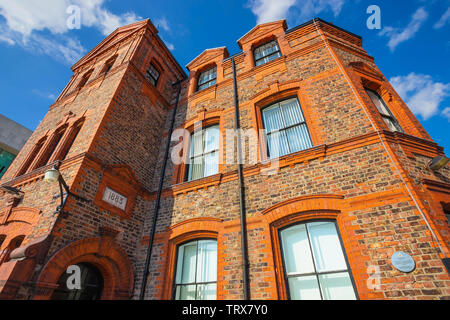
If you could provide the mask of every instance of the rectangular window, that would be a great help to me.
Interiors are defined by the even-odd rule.
[[[160,72],[155,68],[153,64],[150,64],[149,68],[147,69],[146,76],[147,80],[154,86],[156,87],[160,76]]]
[[[187,180],[190,181],[214,175],[218,173],[219,165],[219,139],[220,135],[219,126],[215,125],[194,133],[191,136],[189,163],[189,167]]]
[[[218,68],[214,67],[210,69],[201,73],[198,78],[198,91],[200,91],[208,88],[216,84],[217,76],[217,69]]]
[[[285,229],[280,232],[285,272],[287,279],[287,287],[291,300],[356,300],[356,295],[336,227],[335,222],[314,222],[305,224],[298,225]]]
[[[397,120],[393,115],[384,101],[377,92],[374,91],[369,89],[365,88],[366,91],[369,96],[374,104],[377,108],[381,115],[383,119],[391,131],[395,132],[396,131],[400,132],[404,132]]]
[[[274,40],[270,42],[258,47],[254,50],[254,54],[255,64],[257,66],[259,66],[269,62],[277,58],[281,57],[281,52],[279,47],[276,41]]]
[[[175,300],[215,300],[217,288],[217,241],[213,240],[200,240],[187,243],[179,247],[177,261],[175,285]]]
[[[312,143],[308,128],[299,103],[297,99],[293,98],[272,105],[262,110],[265,132],[267,137],[268,155],[272,159],[307,149],[312,148]]]

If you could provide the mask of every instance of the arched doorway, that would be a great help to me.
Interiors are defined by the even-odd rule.
[[[54,290],[51,300],[100,300],[103,292],[104,284],[104,280],[100,271],[94,266],[88,263],[80,263],[75,265],[75,273],[71,274],[65,272],[60,277],[58,281],[58,289]],[[68,289],[68,283],[69,278],[73,275],[79,275],[79,279],[80,289]]]
[[[61,249],[54,254],[45,265],[36,283],[43,285],[37,288],[34,299],[41,300],[47,300],[59,298],[63,293],[55,293],[58,289],[66,287],[64,277],[71,266],[81,266],[80,268],[89,279],[90,288],[100,295],[94,299],[109,300],[123,300],[132,298],[134,282],[133,268],[126,252],[108,236],[101,238],[92,238],[80,240],[72,243]],[[61,298],[66,299],[71,298],[66,295]],[[95,295],[90,293],[93,300]],[[72,270],[68,276],[70,277],[73,272]],[[59,285],[64,282],[63,286]]]

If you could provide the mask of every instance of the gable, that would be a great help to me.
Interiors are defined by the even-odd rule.
[[[228,50],[224,47],[219,47],[221,48],[208,49],[206,50],[198,56],[193,60],[186,66],[188,70],[192,70],[193,69],[217,58],[217,57],[221,57],[221,59],[224,59],[229,56]]]
[[[238,40],[238,44],[241,49],[242,49],[243,45],[247,43],[251,42],[267,34],[273,33],[275,31],[281,28],[284,30],[288,29],[287,28],[286,20],[280,20],[278,21],[272,22],[258,25],[251,30],[246,34]]]
[[[156,28],[152,24],[149,19],[144,20],[133,24],[118,28],[93,49],[86,55],[82,59],[72,66],[73,71],[90,60],[94,57],[100,55],[116,44],[122,41],[132,35],[136,32],[146,27],[150,28],[155,35],[157,32]]]

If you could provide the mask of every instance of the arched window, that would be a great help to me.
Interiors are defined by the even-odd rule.
[[[190,181],[199,179],[217,174],[219,171],[219,146],[220,134],[219,125],[212,125],[200,131],[193,132],[191,136],[188,167],[186,180]]]
[[[177,256],[176,273],[174,289],[174,298],[177,300],[215,300],[217,288],[217,240],[196,240],[179,246]]]
[[[71,274],[64,272],[58,281],[59,287],[53,293],[51,300],[100,300],[102,295],[104,284],[104,280],[99,270],[91,264],[81,263],[75,266],[79,268],[79,272],[75,271],[76,272]],[[81,289],[68,289],[68,283],[69,277],[78,273],[80,279]]]
[[[65,160],[67,155],[72,147],[84,123],[84,119],[76,123],[73,127],[72,131],[69,137],[68,136],[68,140],[64,145],[56,160],[61,160],[59,161]]]
[[[336,223],[327,221],[307,223],[291,226],[280,231],[280,241],[282,248],[283,259],[288,297],[293,300],[356,300],[357,298],[344,252],[337,230]]]
[[[68,126],[63,126],[63,127],[57,130],[52,139],[50,144],[46,147],[45,153],[40,161],[36,163],[36,164],[33,169],[36,169],[46,165],[49,164],[50,159],[60,143],[66,131],[67,127]]]
[[[10,251],[11,252],[20,247],[22,244],[25,238],[25,236],[23,235],[19,236],[18,236],[11,240],[10,245],[9,243],[8,248]]]
[[[309,131],[301,108],[297,98],[292,98],[265,107],[262,112],[263,123],[266,135],[267,143],[267,155],[272,159],[307,149],[313,146]]]
[[[30,167],[30,166],[37,156],[41,150],[46,140],[46,138],[43,138],[34,146],[30,154],[26,159],[22,166],[20,168],[17,174],[17,176],[20,176],[26,173]]]
[[[78,85],[78,89],[80,89],[81,90],[86,84],[91,76],[93,72],[93,70],[89,70],[91,71],[86,72],[82,77]]]

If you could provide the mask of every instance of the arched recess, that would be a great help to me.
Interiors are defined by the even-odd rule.
[[[287,295],[280,242],[279,235],[279,231],[285,227],[303,222],[315,220],[336,220],[342,237],[343,244],[348,254],[352,250],[348,245],[348,236],[345,230],[345,223],[341,218],[341,203],[344,197],[337,195],[313,195],[311,196],[305,196],[288,200],[277,204],[269,208],[262,212],[265,222],[269,225],[271,238],[271,242],[275,269],[278,299],[283,300],[287,299]],[[351,266],[352,261],[349,260]]]
[[[25,239],[32,231],[33,226],[36,225],[40,217],[41,210],[33,208],[23,207],[19,207],[17,208],[13,208],[5,213],[0,223],[0,233],[6,236],[3,243],[4,248],[10,241],[18,236],[24,235]]]
[[[206,218],[196,218],[184,221],[168,228],[168,242],[167,259],[165,265],[164,276],[164,284],[162,292],[162,299],[166,300],[170,300],[172,296],[172,288],[174,280],[175,269],[177,249],[178,246],[184,243],[198,239],[217,239],[218,248],[217,249],[217,253],[218,257],[221,256],[221,248],[220,231],[222,228],[222,220],[215,218]],[[217,284],[217,297],[220,293],[219,276],[218,277]],[[218,275],[219,275],[221,266],[219,259],[218,260]]]
[[[71,265],[82,263],[88,263],[94,266],[100,271],[104,281],[104,287],[101,300],[126,300],[132,297],[134,285],[134,276],[132,266],[127,255],[112,238],[108,237],[96,238],[86,239],[71,243],[54,254],[44,267],[38,279],[35,300],[49,300],[51,297],[60,277],[67,269]]]

